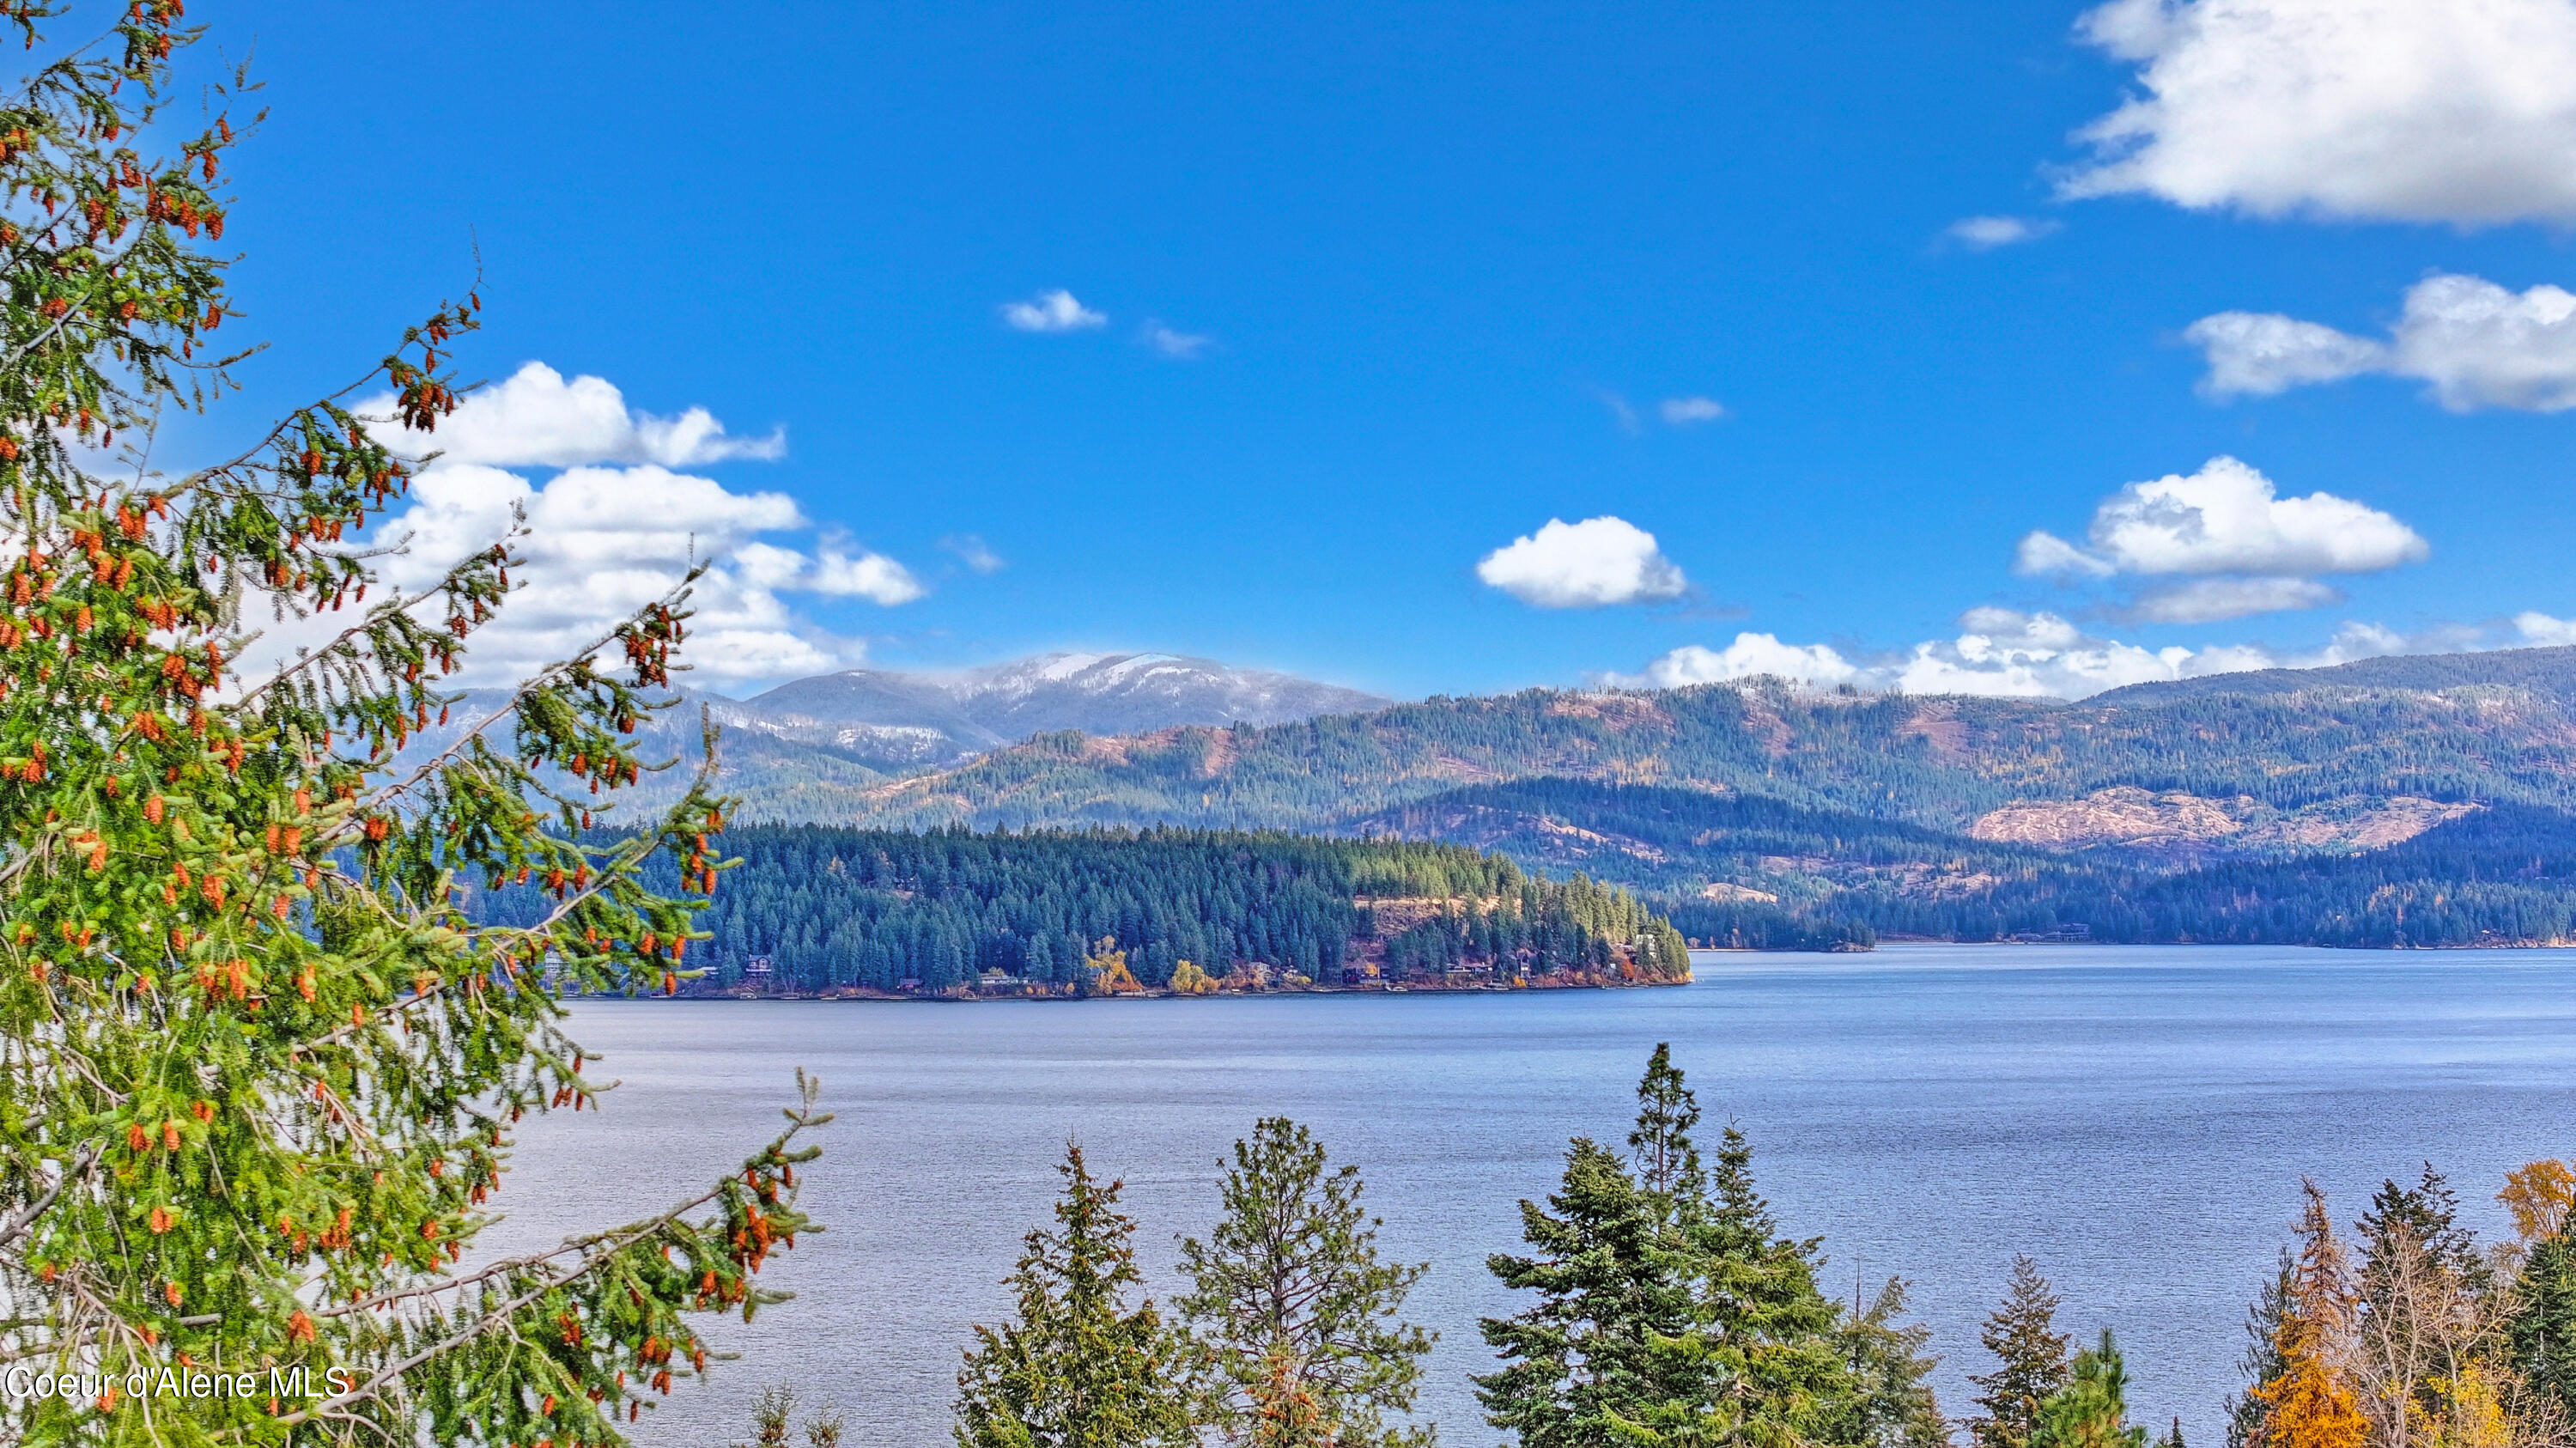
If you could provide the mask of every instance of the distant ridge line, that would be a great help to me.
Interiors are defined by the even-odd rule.
[[[2430,692],[2479,684],[2526,688],[2558,698],[2576,696],[2569,679],[2576,673],[2576,645],[2471,652],[2383,656],[2315,668],[2277,668],[2144,683],[2107,690],[2075,702],[2081,705],[2141,706],[2223,696],[2274,696],[2321,688],[2399,689]]]

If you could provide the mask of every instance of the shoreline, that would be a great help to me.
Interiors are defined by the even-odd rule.
[[[1311,986],[1273,989],[1178,992],[1162,989],[1078,995],[1014,991],[983,993],[965,990],[938,993],[889,991],[860,987],[815,991],[749,991],[733,988],[631,998],[676,1001],[773,1001],[974,1004],[1029,1002],[1073,1004],[1090,1002],[1243,999],[1324,996],[1512,994],[1586,990],[1612,991],[1682,987],[1695,983],[1689,976],[1678,979],[1603,982],[1592,980],[1518,986],[1479,983],[1454,985],[1442,984]],[[568,1000],[629,999],[619,993],[603,992],[563,997]]]

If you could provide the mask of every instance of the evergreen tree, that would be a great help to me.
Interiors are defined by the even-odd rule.
[[[2536,1242],[2526,1254],[2512,1292],[2506,1329],[2510,1361],[2529,1389],[2555,1404],[2569,1421],[2576,1421],[2576,1245],[2563,1230]]]
[[[1495,1254],[1487,1265],[1509,1288],[1541,1292],[1542,1300],[1509,1319],[1483,1319],[1482,1336],[1508,1363],[1474,1380],[1490,1424],[1514,1432],[1522,1448],[1588,1448],[1619,1440],[1618,1433],[1664,1396],[1652,1344],[1691,1331],[1693,1306],[1688,1267],[1665,1238],[1658,1204],[1632,1181],[1617,1155],[1588,1138],[1571,1143],[1561,1186],[1544,1209],[1526,1199],[1520,1204],[1525,1240],[1543,1255],[1528,1257]]]
[[[1997,1364],[1993,1371],[1969,1379],[1986,1391],[1974,1400],[1985,1412],[1968,1423],[1976,1448],[2027,1448],[2037,1426],[2040,1405],[2065,1386],[2069,1378],[2068,1337],[2054,1331],[2054,1314],[2061,1303],[2029,1256],[2016,1256],[2004,1301],[1988,1318],[1981,1332],[1981,1343]]]
[[[2386,1281],[2387,1270],[2396,1256],[2392,1245],[2401,1238],[2410,1238],[2435,1267],[2452,1275],[2471,1292],[2483,1291],[2492,1284],[2492,1272],[2476,1244],[2474,1233],[2457,1223],[2458,1199],[2443,1176],[2426,1161],[2417,1186],[2401,1187],[2393,1180],[2386,1180],[2357,1224],[2364,1245],[2363,1288],[2366,1297]]]
[[[1410,1412],[1434,1334],[1396,1319],[1402,1300],[1427,1267],[1382,1263],[1374,1245],[1379,1222],[1361,1207],[1362,1182],[1355,1165],[1326,1170],[1326,1154],[1305,1128],[1281,1117],[1259,1121],[1251,1142],[1237,1141],[1221,1192],[1223,1215],[1207,1242],[1183,1241],[1182,1265],[1194,1288],[1178,1305],[1219,1376],[1217,1425],[1225,1443],[1250,1448],[1429,1448],[1431,1427],[1389,1428],[1384,1415]]]
[[[675,989],[717,871],[712,766],[669,774],[629,834],[593,847],[574,836],[649,773],[636,736],[668,688],[688,613],[686,583],[477,702],[447,687],[509,606],[528,527],[504,524],[415,589],[377,573],[388,522],[461,397],[454,356],[482,310],[472,293],[407,327],[338,390],[256,423],[184,424],[204,467],[166,472],[156,429],[235,392],[240,352],[214,333],[243,314],[228,284],[226,179],[252,129],[240,70],[189,71],[203,37],[176,0],[122,0],[96,7],[12,0],[0,23],[35,56],[0,124],[0,572],[0,1274],[0,1363],[67,1374],[80,1392],[0,1392],[0,1444],[615,1443],[646,1402],[707,1365],[691,1315],[762,1304],[752,1273],[807,1225],[792,1203],[803,1147],[784,1138],[645,1221],[589,1225],[548,1252],[498,1258],[477,1243],[522,1114],[596,1104],[555,990]],[[389,230],[383,214],[320,175],[297,197],[360,247]],[[464,897],[520,882],[536,908],[508,926],[471,918]],[[291,19],[291,39],[336,66],[328,24]],[[284,281],[274,309],[328,310],[308,279]],[[215,1368],[225,1392],[132,1392]],[[433,60],[380,80],[435,86]],[[223,1369],[259,1370],[256,1395]]]
[[[1903,1322],[1908,1282],[1893,1276],[1866,1306],[1856,1296],[1836,1334],[1852,1389],[1843,1399],[1844,1408],[1823,1436],[1824,1441],[1853,1448],[1946,1448],[1950,1441],[1949,1425],[1927,1380],[1940,1360],[1923,1352],[1931,1331],[1920,1324]]]
[[[1666,1380],[1689,1391],[1668,1393],[1640,1417],[1658,1436],[1637,1441],[1680,1445],[1719,1442],[1781,1448],[1814,1440],[1848,1413],[1852,1385],[1836,1336],[1841,1314],[1816,1286],[1817,1242],[1784,1238],[1752,1179],[1750,1143],[1732,1124],[1724,1130],[1706,1201],[1685,1204],[1679,1231],[1684,1259],[1697,1280],[1690,1331],[1655,1343],[1654,1359]]]
[[[2299,1228],[2301,1248],[2294,1264],[2275,1337],[2282,1370],[2252,1393],[2265,1407],[2262,1448],[2361,1448],[2368,1439],[2368,1426],[2347,1373],[2354,1303],[2342,1246],[2336,1238],[2322,1192],[2311,1182],[2304,1184],[2306,1202]]]
[[[2261,1391],[2281,1376],[2285,1365],[2278,1342],[2282,1319],[2293,1291],[2295,1257],[2284,1248],[2274,1278],[2265,1285],[2256,1301],[2249,1306],[2244,1330],[2248,1340],[2238,1365],[2245,1387],[2228,1398],[2225,1448],[2261,1448],[2268,1408]]]
[[[2146,1448],[2148,1431],[2127,1421],[2125,1364],[2109,1328],[2104,1329],[2097,1345],[2075,1354],[2067,1383],[2040,1404],[2029,1441],[2030,1448]]]
[[[954,1435],[961,1448],[1181,1448],[1193,1439],[1198,1395],[1187,1342],[1165,1324],[1150,1298],[1129,1310],[1126,1293],[1141,1281],[1132,1246],[1134,1221],[1114,1210],[1122,1183],[1100,1184],[1089,1172],[1079,1145],[1072,1145],[1060,1169],[1066,1188],[1055,1207],[1056,1229],[1033,1229],[1008,1284],[1015,1291],[1016,1320],[998,1329],[980,1326],[959,1376]]]
[[[1657,1043],[1637,1090],[1640,1111],[1628,1141],[1639,1186],[1657,1202],[1666,1221],[1702,1200],[1707,1186],[1703,1166],[1689,1134],[1701,1118],[1701,1111],[1685,1082],[1684,1073],[1672,1064],[1669,1043]]]

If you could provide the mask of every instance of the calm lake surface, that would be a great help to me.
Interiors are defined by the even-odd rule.
[[[1294,1116],[1364,1174],[1392,1254],[1433,1264],[1409,1309],[1441,1333],[1424,1405],[1451,1446],[1492,1444],[1465,1379],[1491,1363],[1474,1324],[1514,1306],[1481,1266],[1489,1252],[1517,1249],[1517,1199],[1550,1189],[1569,1136],[1625,1137],[1635,1081],[1654,1042],[1669,1040],[1714,1122],[1732,1116],[1752,1137],[1758,1180],[1789,1232],[1824,1236],[1829,1292],[1904,1274],[1945,1361],[1936,1382],[1953,1417],[1971,1412],[1964,1374],[1986,1368],[1975,1334],[2017,1250],[2034,1254],[2065,1299],[2059,1325],[2085,1338],[2112,1325],[2128,1350],[2137,1416],[2213,1444],[2242,1343],[2242,1310],[2286,1238],[2303,1174],[2317,1178],[2347,1224],[2383,1177],[2411,1178],[2428,1158],[2450,1175],[2482,1236],[2504,1227],[2492,1195],[2512,1165],[2576,1150],[2576,956],[2565,952],[2346,953],[2290,949],[1907,946],[1859,956],[1701,955],[1695,986],[1654,990],[1029,1003],[587,1002],[575,1008],[575,1034],[607,1060],[591,1074],[624,1081],[601,1112],[531,1120],[491,1246],[548,1244],[568,1230],[641,1215],[695,1188],[774,1134],[799,1064],[820,1076],[835,1111],[803,1202],[832,1228],[779,1258],[763,1279],[800,1297],[710,1335],[743,1354],[641,1424],[644,1443],[718,1446],[745,1438],[748,1400],[772,1380],[844,1408],[853,1445],[941,1446],[967,1326],[1007,1310],[999,1280],[1052,1199],[1066,1137],[1080,1138],[1096,1170],[1123,1178],[1157,1298],[1170,1294],[1174,1236],[1208,1229],[1222,1152],[1262,1114]]]

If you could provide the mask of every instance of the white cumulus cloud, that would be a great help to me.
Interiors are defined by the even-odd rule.
[[[2352,336],[2327,326],[2274,314],[2228,312],[2201,319],[2183,333],[2204,351],[2210,369],[2201,386],[2212,395],[2277,393],[2293,386],[2337,381],[2370,372],[2424,380],[2436,402],[2457,413],[2489,407],[2548,412],[2576,408],[2576,294],[2554,285],[2538,285],[2519,293],[2482,278],[2444,273],[2422,280],[2407,292],[2402,314],[2386,342]]]
[[[2099,503],[2082,549],[2045,531],[2031,533],[2020,545],[2016,568],[2026,574],[2235,574],[2269,578],[2377,571],[2424,559],[2430,548],[2410,527],[2388,513],[2320,491],[2301,497],[2279,497],[2271,480],[2236,458],[2214,457],[2199,472],[2130,484]]]
[[[1744,632],[1722,651],[1696,645],[1681,646],[1652,661],[1641,675],[1619,681],[1659,688],[1672,688],[1766,676],[1814,685],[1857,683],[1863,678],[1862,670],[1829,645],[1786,645],[1773,634]]]
[[[1951,224],[1943,233],[1949,239],[1971,250],[1981,252],[2040,239],[2059,229],[2059,222],[2045,218],[2027,218],[2005,215],[1981,215],[1963,218]]]
[[[895,606],[922,598],[927,591],[902,564],[882,554],[853,548],[846,539],[828,539],[817,551],[810,568],[790,585],[822,595],[862,597],[882,605]]]
[[[2335,381],[2384,368],[2388,350],[2379,343],[2345,334],[2333,328],[2280,315],[2232,311],[2203,318],[2186,329],[2183,338],[2203,350],[2209,369],[2200,387],[2211,396],[2276,394],[2295,386]]]
[[[2190,208],[2228,207],[2259,215],[2481,224],[2576,220],[2576,15],[2572,0],[2113,0],[2083,16],[2078,31],[2087,41],[2138,67],[2140,93],[2078,134],[2096,150],[2093,162],[2065,179],[2062,192],[2075,198],[2141,192]]]
[[[1040,333],[1055,333],[1099,328],[1109,320],[1105,314],[1087,309],[1067,290],[1061,288],[1042,292],[1032,299],[1003,304],[999,309],[1006,324],[1017,330]]]
[[[1534,606],[1557,608],[1595,607],[1676,598],[1688,587],[1681,569],[1661,554],[1654,536],[1622,519],[1606,515],[1571,524],[1553,518],[1540,529],[1490,553],[1476,565],[1480,580]]]
[[[2322,648],[2284,655],[2257,645],[2153,648],[2093,635],[2058,614],[1981,606],[1961,616],[1957,635],[1858,659],[1826,645],[1797,645],[1768,634],[1743,633],[1724,651],[1693,645],[1669,651],[1637,674],[1604,676],[1601,682],[1628,687],[1677,687],[1767,676],[1815,687],[1850,685],[1870,691],[2073,699],[2128,685],[2278,667],[2318,667],[2386,654],[2474,647],[2479,640],[2458,630],[2436,630],[2411,638],[2371,623],[2345,622]]]
[[[716,481],[655,466],[570,468],[540,486],[516,472],[478,464],[437,465],[425,470],[413,485],[409,506],[372,530],[381,537],[407,540],[404,552],[375,561],[383,582],[412,592],[429,587],[458,559],[507,535],[514,507],[524,511],[530,526],[511,594],[497,618],[468,639],[465,671],[455,682],[487,685],[515,678],[594,643],[618,622],[676,586],[693,560],[714,565],[696,585],[690,631],[680,656],[697,678],[716,684],[794,676],[849,666],[861,650],[799,618],[781,592],[802,586],[810,567],[801,553],[758,541],[759,536],[801,528],[805,522],[792,498],[773,492],[735,493]]]
[[[2513,622],[2524,643],[2536,646],[2561,646],[2576,645],[2576,619],[2562,619],[2536,611],[2525,611],[2515,616]]]
[[[694,564],[707,566],[689,605],[695,612],[679,659],[697,680],[721,686],[846,668],[863,658],[863,647],[802,615],[794,596],[863,598],[889,607],[922,597],[926,589],[903,565],[834,531],[805,549],[793,545],[814,526],[786,493],[730,488],[715,479],[678,470],[684,463],[777,457],[781,440],[732,438],[703,407],[666,418],[632,412],[614,386],[597,377],[565,378],[532,362],[497,387],[472,395],[434,434],[405,437],[418,450],[444,449],[414,480],[405,503],[371,528],[363,547],[399,549],[371,560],[379,585],[415,594],[433,585],[459,560],[508,536],[515,510],[528,520],[512,592],[496,619],[471,635],[459,684],[496,684],[570,656],[676,586]],[[273,624],[252,661],[282,662],[348,623],[347,614]],[[359,407],[373,416],[390,412],[393,400],[379,397]]]
[[[707,409],[695,406],[669,417],[629,410],[619,389],[601,377],[583,375],[568,380],[543,362],[529,361],[507,380],[471,393],[429,434],[387,427],[385,440],[415,452],[439,451],[443,463],[502,466],[570,467],[606,463],[688,467],[735,459],[776,459],[786,451],[783,430],[758,438],[732,437]],[[388,393],[365,400],[355,409],[366,417],[391,418],[396,400]]]
[[[1702,396],[1666,398],[1660,404],[1659,410],[1664,423],[1673,426],[1687,426],[1720,420],[1726,415],[1726,408],[1716,400]]]

